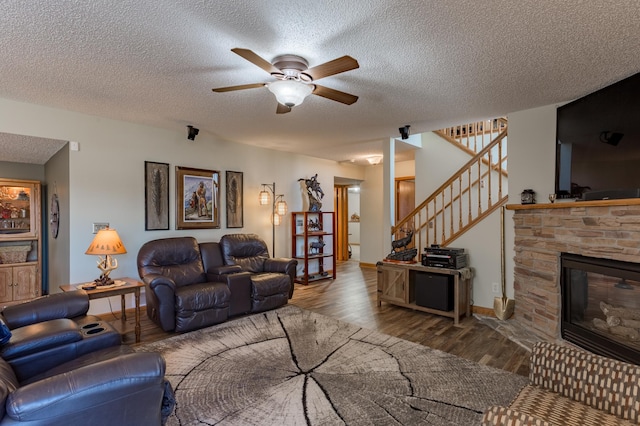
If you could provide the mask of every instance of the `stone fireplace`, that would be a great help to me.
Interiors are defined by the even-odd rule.
[[[561,322],[560,255],[564,253],[640,264],[640,199],[596,201],[526,205],[508,205],[508,210],[514,210],[513,218],[515,231],[514,248],[514,293],[515,305],[514,318],[521,326],[551,341],[561,339]]]

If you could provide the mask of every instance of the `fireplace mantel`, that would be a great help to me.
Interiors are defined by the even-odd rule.
[[[506,210],[521,210],[544,209],[564,209],[569,208],[592,207],[617,206],[621,206],[640,205],[640,198],[634,198],[632,199],[600,200],[584,201],[573,201],[536,204],[510,204],[506,206]]]

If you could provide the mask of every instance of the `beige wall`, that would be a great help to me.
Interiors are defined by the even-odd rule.
[[[4,178],[17,179],[33,180],[44,181],[44,166],[40,165],[20,163],[4,162],[0,162],[0,177]]]
[[[45,176],[43,188],[47,201],[43,207],[43,215],[48,218],[51,197],[54,193],[58,196],[59,208],[59,230],[57,238],[52,238],[50,232],[46,228],[43,236],[47,241],[47,270],[46,274],[49,294],[59,292],[59,284],[70,282],[70,269],[69,264],[70,230],[71,224],[70,220],[69,167],[69,155],[68,146],[65,146],[55,154],[45,165]]]
[[[203,131],[194,142],[187,141],[185,129],[167,130],[0,99],[0,132],[14,133],[79,142],[80,150],[69,152],[69,213],[68,246],[53,248],[66,261],[69,271],[68,281],[79,282],[98,276],[95,260],[83,255],[92,238],[91,222],[108,222],[121,233],[129,253],[120,257],[119,274],[137,276],[135,258],[138,248],[147,240],[170,236],[193,235],[200,240],[216,240],[227,231],[222,216],[222,230],[175,231],[174,182],[170,181],[171,199],[171,231],[144,231],[144,186],[143,173],[145,160],[170,163],[171,167],[184,166],[244,172],[245,227],[239,232],[255,232],[263,236],[270,246],[271,228],[267,207],[257,206],[257,196],[261,183],[277,182],[278,193],[283,193],[291,211],[302,209],[302,200],[297,179],[317,173],[325,193],[331,194],[334,176],[363,180],[361,187],[361,262],[374,264],[388,254],[389,248],[384,245],[384,231],[382,215],[383,193],[382,165],[361,167],[252,147],[221,140]],[[519,203],[519,193],[526,188],[532,188],[542,197],[553,191],[555,147],[555,105],[509,114],[509,183],[511,203]],[[497,214],[457,241],[456,245],[467,248],[476,273],[473,296],[476,306],[491,307],[493,303],[492,283],[500,282],[499,219]],[[427,133],[423,135],[423,148],[416,151],[415,170],[417,200],[421,200],[440,184],[434,176],[448,176],[462,164],[454,147],[436,145],[433,134]],[[511,215],[507,212],[506,227],[508,292],[512,294],[513,272],[513,236]],[[276,256],[290,255],[290,218],[276,232]],[[325,198],[327,211],[334,208],[331,200]],[[61,272],[55,280],[65,281],[66,276]],[[406,166],[399,163],[398,170],[406,170]],[[51,286],[57,288],[58,283],[52,281]]]
[[[547,194],[554,191],[555,162],[555,124],[556,104],[509,114],[508,155],[509,185],[509,203],[519,204],[521,191],[526,188],[532,188],[537,192],[540,202],[545,202]],[[450,245],[465,248],[469,256],[469,263],[475,272],[473,283],[473,301],[475,306],[492,309],[494,297],[500,296],[492,291],[493,284],[501,284],[500,231],[499,209]],[[424,133],[423,138],[423,149],[416,151],[416,201],[421,202],[468,160],[468,156],[449,143],[431,133]],[[505,219],[505,278],[508,296],[513,298],[513,227],[512,212],[507,211]]]
[[[58,192],[67,191],[69,195],[67,216],[69,220],[68,233],[68,246],[61,237],[51,249],[61,261],[50,264],[51,288],[55,289],[64,281],[83,282],[97,277],[96,258],[83,255],[93,237],[92,222],[107,222],[119,232],[129,253],[118,257],[119,265],[116,275],[137,277],[136,257],[139,247],[148,240],[173,236],[191,235],[202,241],[217,241],[223,234],[231,232],[253,232],[262,236],[271,247],[271,226],[268,207],[258,205],[258,195],[262,183],[276,182],[278,193],[284,194],[291,212],[302,209],[302,197],[297,179],[317,174],[325,194],[324,210],[333,211],[333,176],[364,180],[364,168],[305,156],[258,148],[222,140],[202,130],[194,142],[186,140],[186,129],[168,130],[86,115],[68,111],[0,99],[0,132],[12,133],[79,142],[79,151],[68,151],[68,188],[63,188],[61,172],[50,170],[58,177]],[[225,230],[225,216],[221,217],[222,229],[182,231],[175,229],[175,211],[173,169],[180,166],[220,170],[224,182],[224,170],[244,171],[244,229]],[[169,163],[171,171],[170,192],[170,231],[144,231],[144,160]],[[290,216],[276,231],[276,256],[290,256]],[[92,311],[105,312],[110,308],[92,302]],[[65,272],[52,269],[68,267],[68,279]],[[220,202],[224,206],[224,195]]]

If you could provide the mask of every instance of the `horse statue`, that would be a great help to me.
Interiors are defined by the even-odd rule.
[[[320,251],[325,245],[324,241],[323,241],[322,237],[319,237],[317,241],[311,242],[310,245],[309,253],[312,254],[318,254]]]

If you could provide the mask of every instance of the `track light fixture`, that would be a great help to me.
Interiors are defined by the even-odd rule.
[[[190,140],[194,141],[196,136],[199,134],[199,129],[192,126],[193,125],[189,125],[187,126],[188,130],[188,137],[187,135],[188,140]]]
[[[409,137],[409,133],[410,125],[405,125],[404,127],[400,127],[399,130],[401,137],[401,139],[408,139]]]

